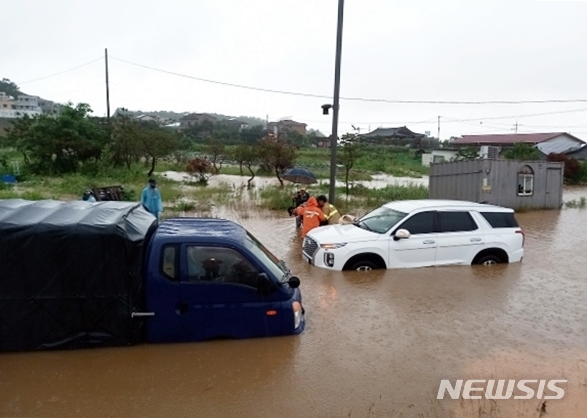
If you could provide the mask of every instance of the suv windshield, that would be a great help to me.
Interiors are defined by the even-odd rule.
[[[281,281],[285,281],[288,275],[289,271],[286,267],[285,264],[274,255],[265,247],[251,234],[247,231],[247,235],[244,241],[244,245],[271,273]]]
[[[380,207],[365,215],[356,222],[355,225],[361,228],[374,232],[382,234],[388,231],[400,221],[408,215],[405,213],[393,210],[386,207]]]

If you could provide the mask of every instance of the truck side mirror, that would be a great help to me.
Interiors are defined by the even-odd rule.
[[[257,290],[260,295],[267,296],[274,292],[277,288],[275,284],[269,278],[266,273],[260,273],[258,276],[257,286]]]
[[[287,283],[288,283],[289,287],[294,289],[299,287],[301,283],[301,282],[299,278],[295,276],[291,276],[293,277],[290,277]]]

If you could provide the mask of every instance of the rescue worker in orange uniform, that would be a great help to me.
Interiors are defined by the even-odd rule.
[[[303,217],[302,230],[302,238],[311,230],[315,228],[320,226],[320,223],[326,220],[326,218],[323,212],[318,205],[317,199],[312,196],[307,201],[304,205],[300,206],[294,210],[294,214],[298,215]]]

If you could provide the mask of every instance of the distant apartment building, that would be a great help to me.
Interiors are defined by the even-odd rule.
[[[60,113],[60,112],[63,107],[63,105],[56,103],[52,101],[39,98],[38,103],[39,106],[44,114],[53,114]]]
[[[272,133],[277,136],[281,134],[287,135],[288,133],[295,132],[305,136],[306,132],[306,128],[307,124],[303,123],[296,122],[292,120],[281,120],[276,122],[270,122],[267,126],[268,132]]]
[[[41,107],[39,105],[39,98],[34,96],[19,95],[16,99],[3,92],[0,92],[0,118],[17,118],[26,114],[26,115],[33,116],[43,114]]]

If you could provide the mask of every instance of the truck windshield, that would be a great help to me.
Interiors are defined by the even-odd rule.
[[[271,273],[281,281],[285,280],[289,272],[282,261],[275,256],[254,237],[254,236],[247,232],[247,236],[244,241],[244,245]]]
[[[408,215],[405,213],[393,210],[386,207],[380,207],[365,215],[358,220],[355,225],[361,228],[374,232],[382,234],[388,231],[400,221]]]

